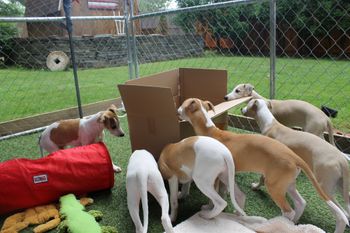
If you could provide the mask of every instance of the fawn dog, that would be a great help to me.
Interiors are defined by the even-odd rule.
[[[298,221],[304,210],[306,203],[296,188],[296,178],[302,169],[315,188],[322,200],[324,200],[335,216],[336,220],[336,233],[344,232],[345,228],[348,223],[348,220],[344,213],[329,197],[323,190],[318,183],[313,173],[307,164],[290,149],[286,146],[278,141],[262,135],[242,134],[237,134],[216,128],[205,109],[210,109],[214,110],[214,106],[208,101],[204,102],[195,98],[189,98],[179,107],[178,112],[180,118],[191,123],[197,135],[201,135],[213,137],[223,143],[230,150],[233,157],[236,168],[236,172],[255,172],[264,175],[266,187],[270,195],[273,200],[281,210],[283,215],[294,222]],[[288,191],[294,203],[295,209],[294,211],[285,198]]]
[[[297,126],[302,128],[305,131],[313,134],[323,139],[324,139],[324,132],[327,131],[329,136],[330,144],[335,145],[333,133],[333,129],[332,124],[329,118],[319,109],[313,105],[307,102],[299,100],[268,100],[259,94],[254,90],[254,86],[250,84],[238,84],[233,90],[233,91],[225,96],[225,100],[231,100],[243,97],[251,96],[255,99],[262,99],[270,102],[271,108],[271,112],[280,123],[289,127]]]
[[[269,110],[268,105],[270,103],[260,99],[253,99],[242,110],[243,115],[255,118],[263,135],[276,139],[286,145],[291,149],[305,161],[313,171],[318,181],[325,192],[331,197],[333,202],[340,206],[336,201],[334,192],[337,187],[337,185],[343,196],[348,219],[350,215],[349,200],[349,168],[348,163],[341,152],[335,147],[318,137],[312,134],[305,132],[293,130],[281,124],[277,121]],[[256,188],[263,184],[261,183]]]

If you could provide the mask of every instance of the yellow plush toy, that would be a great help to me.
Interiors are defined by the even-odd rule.
[[[27,209],[23,212],[17,213],[13,215],[8,217],[5,221],[0,232],[1,233],[17,233],[31,225],[36,225],[41,224],[33,229],[34,233],[43,233],[52,229],[58,226],[61,221],[59,211],[56,205],[52,204],[48,204],[50,205],[45,205]],[[89,198],[81,198],[80,203],[84,206],[88,205],[93,203],[93,199]]]
[[[15,214],[11,216],[6,219],[0,232],[3,233],[16,233],[23,229],[28,227],[30,225],[35,225],[42,224],[36,227],[32,230],[36,233],[42,233],[54,228],[60,223],[60,219],[59,212],[56,206],[52,204],[48,205],[40,206],[28,209],[23,212]]]

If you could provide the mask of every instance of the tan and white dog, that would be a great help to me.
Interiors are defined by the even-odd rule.
[[[206,219],[210,219],[215,217],[221,213],[227,205],[226,201],[216,192],[214,184],[218,178],[227,188],[230,194],[232,204],[241,215],[246,215],[236,202],[234,189],[235,181],[234,177],[235,173],[234,163],[230,151],[221,143],[213,138],[201,136],[194,136],[185,139],[177,143],[169,144],[162,150],[158,163],[159,168],[163,178],[168,180],[170,192],[171,218],[172,222],[176,220],[178,208],[178,196],[187,196],[190,182],[193,180],[200,191],[210,199],[213,205],[213,209],[207,209],[210,204],[202,207],[200,212],[200,216]],[[178,188],[179,182],[184,185],[180,195],[178,195]]]
[[[174,232],[169,215],[169,208],[168,195],[165,188],[163,179],[158,169],[157,164],[152,154],[145,150],[135,150],[129,160],[126,177],[127,203],[130,215],[134,223],[137,233],[147,233],[148,225],[148,203],[147,192],[149,192],[153,195],[160,205],[162,210],[161,221],[166,233],[174,233]],[[143,227],[139,215],[139,208],[140,198],[142,203],[143,215]]]
[[[307,164],[290,149],[286,146],[278,141],[265,136],[253,134],[237,134],[216,128],[205,108],[213,109],[214,107],[209,101],[204,102],[195,98],[186,99],[178,109],[178,113],[181,119],[188,121],[191,123],[197,135],[201,135],[213,137],[223,143],[230,150],[234,160],[236,172],[254,172],[264,175],[267,190],[273,200],[281,210],[283,215],[292,221],[297,222],[303,212],[306,205],[305,201],[296,189],[296,180],[301,168],[307,176],[318,193],[322,200],[324,200],[335,216],[336,220],[336,233],[344,232],[345,228],[348,223],[347,217],[344,213],[329,197],[323,190],[318,183],[313,173]],[[294,202],[295,210],[292,209],[286,199],[286,193],[288,193]]]
[[[233,91],[225,96],[225,100],[230,100],[237,99],[243,97],[251,96],[255,99],[262,99],[270,102],[271,108],[271,112],[280,123],[286,126],[291,127],[297,126],[302,128],[305,131],[313,134],[323,139],[324,139],[324,132],[328,132],[329,140],[332,145],[335,145],[334,141],[333,130],[332,124],[329,118],[319,109],[313,105],[307,102],[299,100],[268,100],[259,94],[254,90],[254,86],[250,84],[238,84],[233,90]]]
[[[270,103],[260,99],[253,99],[242,110],[243,115],[255,118],[258,124],[262,134],[275,139],[286,145],[291,149],[305,161],[313,171],[317,180],[328,196],[332,197],[332,201],[336,203],[335,194],[337,186],[342,193],[348,218],[350,217],[349,194],[349,168],[348,163],[341,152],[336,148],[315,135],[305,132],[293,130],[279,123],[274,117],[268,108]],[[258,184],[256,188],[257,188],[263,184]]]
[[[88,117],[80,119],[71,119],[58,121],[48,126],[42,133],[39,138],[39,144],[42,157],[43,155],[43,149],[50,153],[51,153],[60,149],[64,149],[67,146],[79,146],[86,145],[101,141],[103,140],[103,130],[107,129],[111,134],[119,137],[123,137],[124,133],[121,127],[117,114],[117,110],[116,106],[112,104],[106,111],[102,111]],[[113,170],[120,173],[121,169],[113,164]]]

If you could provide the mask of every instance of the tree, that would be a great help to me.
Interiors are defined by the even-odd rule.
[[[10,50],[10,46],[8,42],[9,39],[16,36],[18,31],[17,30],[16,24],[12,23],[10,23],[0,22],[0,58],[4,57],[6,61],[7,60],[8,54]],[[19,2],[14,0],[12,1],[8,1],[0,0],[0,16],[2,17],[6,17],[23,16],[24,14],[24,6]],[[0,61],[0,66],[2,66],[4,61]]]
[[[164,9],[169,6],[169,0],[139,0],[139,8],[140,12],[144,13],[147,12],[152,12]]]
[[[15,1],[5,2],[4,0],[0,0],[0,16],[3,17],[8,17],[23,16],[24,12],[24,8],[22,4],[17,1]],[[12,23],[8,23],[0,22],[0,41],[5,40],[14,36],[17,34],[17,30],[16,25]]]

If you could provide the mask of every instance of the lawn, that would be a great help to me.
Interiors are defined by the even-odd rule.
[[[277,71],[276,98],[296,98],[306,100],[318,106],[324,104],[339,111],[337,119],[332,119],[336,127],[343,130],[350,131],[350,100],[348,94],[350,90],[350,65],[344,61],[316,60],[308,59],[304,60],[296,59],[278,58],[277,63]],[[0,70],[0,107],[1,111],[0,122],[51,111],[76,106],[73,77],[71,71],[61,72],[50,72],[42,70],[30,70],[14,68]],[[249,82],[255,85],[257,90],[263,95],[268,96],[269,78],[269,58],[255,57],[228,57],[207,53],[205,57],[176,60],[140,65],[140,75],[143,76],[180,67],[212,68],[227,69],[229,74],[228,91],[238,83]],[[123,172],[115,176],[115,185],[111,191],[101,192],[90,194],[96,202],[87,209],[95,209],[100,210],[105,214],[101,224],[114,226],[122,233],[134,232],[134,228],[126,207],[125,170],[131,153],[127,121],[124,117],[121,123],[126,133],[126,138],[117,138],[107,134],[106,142],[113,160],[123,168]],[[119,96],[116,84],[122,83],[128,79],[128,71],[127,67],[79,70],[80,90],[83,104],[114,98]],[[307,206],[300,222],[313,224],[322,228],[327,232],[334,232],[335,220],[326,206],[318,197],[310,183],[304,175],[300,175],[297,184],[298,189],[307,202]],[[245,209],[248,214],[262,216],[269,218],[280,215],[280,211],[269,197],[264,188],[258,192],[250,191],[250,183],[258,179],[257,174],[238,174],[236,179],[241,188],[247,195],[247,201]],[[0,162],[16,157],[39,158],[39,150],[37,146],[38,133],[6,140],[0,141]],[[193,185],[189,198],[180,203],[178,223],[196,213],[207,200]],[[152,197],[149,197],[150,219],[149,233],[156,233],[162,232],[160,221],[160,208]],[[0,221],[1,226],[6,216],[1,216]],[[231,204],[225,211],[232,212]]]
[[[87,209],[95,209],[100,210],[105,214],[100,224],[115,226],[119,231],[119,233],[129,233],[134,232],[134,226],[129,216],[126,202],[125,175],[128,159],[131,153],[128,132],[125,138],[117,138],[107,134],[106,139],[106,143],[112,157],[112,160],[123,168],[123,173],[115,175],[115,184],[111,191],[98,192],[90,195],[96,202]],[[307,202],[307,206],[300,222],[304,224],[308,223],[316,225],[322,228],[327,232],[333,232],[335,224],[335,220],[325,204],[319,198],[310,183],[304,175],[300,175],[297,184],[298,189]],[[280,211],[271,200],[267,193],[265,188],[258,192],[254,192],[250,190],[250,183],[258,179],[257,174],[237,174],[236,179],[241,188],[247,195],[247,200],[245,209],[248,215],[255,215],[270,218],[280,215]],[[0,141],[0,155],[1,161],[16,157],[39,158],[39,150],[36,144],[38,135],[34,134],[15,138],[10,140]],[[206,203],[207,199],[193,185],[191,189],[190,196],[179,204],[179,216],[176,224],[191,216],[199,210],[201,205]],[[150,214],[149,225],[149,233],[157,233],[162,232],[162,227],[160,221],[161,210],[156,201],[149,194],[149,210]],[[128,131],[127,122],[125,118],[120,122],[127,133]],[[1,226],[6,216],[0,216],[0,226]],[[232,210],[231,204],[225,211],[230,213]],[[31,232],[29,228],[22,232]],[[56,232],[54,230],[49,232]]]
[[[278,58],[276,71],[277,75],[276,88],[276,98],[282,99],[293,98],[305,100],[317,106],[325,105],[338,110],[338,117],[333,120],[335,127],[349,132],[350,124],[348,120],[350,116],[350,71],[350,65],[348,61]],[[0,122],[70,107],[76,106],[76,97],[73,76],[71,71],[59,72],[51,72],[43,70],[30,70],[14,68],[0,70],[0,109],[7,109],[0,113]],[[151,74],[180,67],[215,68],[228,70],[229,77],[228,86],[228,92],[238,83],[249,82],[255,85],[257,91],[265,96],[269,97],[269,59],[262,57],[236,57],[222,56],[207,52],[205,57],[174,60],[140,65],[140,76]],[[79,70],[78,74],[82,103],[85,104],[107,99],[118,97],[117,84],[125,82],[128,78],[128,67]]]

